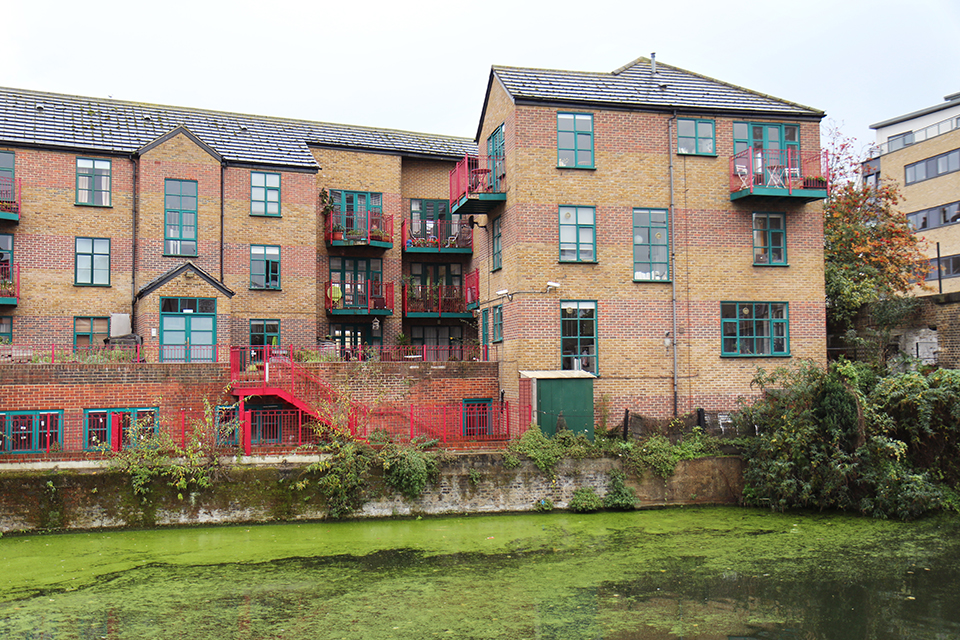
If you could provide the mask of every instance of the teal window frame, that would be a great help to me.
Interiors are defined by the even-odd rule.
[[[634,208],[632,216],[633,222],[633,280],[638,282],[655,281],[669,281],[671,276],[669,259],[670,249],[669,226],[669,213],[668,209],[652,208]]]
[[[746,302],[726,301],[721,303],[721,355],[727,357],[790,357],[789,320],[789,305],[785,302]]]
[[[800,127],[797,123],[753,122],[739,121],[733,123],[734,154],[738,154],[748,149],[772,151],[777,150],[771,145],[775,143],[781,154],[778,162],[774,159],[767,156],[763,158],[756,157],[749,159],[749,164],[754,165],[748,170],[758,175],[770,171],[769,166],[773,164],[786,165],[787,158],[783,153],[791,149],[795,152],[797,167],[802,167],[800,156],[801,144]],[[795,132],[795,140],[787,140],[789,130]],[[770,132],[776,128],[777,132],[776,140],[771,139]],[[766,183],[768,176],[764,176],[764,183]]]
[[[501,191],[502,181],[505,175],[505,146],[504,123],[501,123],[491,134],[487,140],[488,169],[490,170],[488,187],[491,192],[497,193]]]
[[[371,213],[375,217],[382,220],[383,216],[383,194],[379,192],[354,191],[339,189],[331,189],[329,193],[334,212],[334,225],[342,225],[345,233],[351,230],[361,230],[365,238],[368,231]]]
[[[8,344],[13,342],[13,316],[0,316],[0,343],[6,342]]]
[[[217,358],[217,329],[216,298],[190,297],[160,297],[160,362],[215,362]],[[184,342],[175,342],[167,344],[166,339],[171,334],[183,334]],[[197,344],[192,339],[195,334],[201,335],[210,334],[210,341]],[[209,328],[201,327],[194,329],[194,323],[204,324],[209,320]]]
[[[559,263],[597,263],[596,222],[596,209],[592,206],[561,205],[558,209],[559,237]]]
[[[251,183],[251,207],[250,216],[281,217],[281,174],[261,171],[251,171],[250,177]]]
[[[198,253],[198,182],[194,180],[171,179],[167,177],[164,188],[164,256],[187,256],[196,257]]]
[[[16,157],[14,152],[10,151],[0,151],[0,187],[2,187],[4,181],[10,181],[11,190],[13,186],[12,183],[15,176],[15,169]]]
[[[493,343],[498,343],[503,341],[503,305],[497,305],[492,308],[492,317],[491,322],[492,336],[491,338]]]
[[[74,336],[73,341],[74,347],[103,346],[103,338],[109,337],[110,333],[110,317],[74,316]]]
[[[123,432],[121,436],[123,448],[128,448],[130,444],[130,429],[135,424],[138,430],[146,426],[145,431],[157,434],[159,426],[159,407],[136,407],[134,408],[102,408],[84,409],[83,424],[83,442],[85,451],[96,451],[104,448],[113,449],[113,434],[112,423],[114,415],[119,414],[121,418]],[[91,426],[91,416],[95,422]],[[150,423],[146,423],[146,419],[151,419]]]
[[[677,118],[677,154],[682,155],[696,155],[716,157],[716,149],[715,120],[711,119],[689,118]]]
[[[276,346],[280,345],[280,319],[249,319],[249,334],[251,346]]]
[[[383,258],[359,258],[344,256],[329,256],[328,261],[328,270],[331,287],[335,285],[341,288],[336,308],[351,309],[367,309],[370,294],[377,298],[378,292],[372,282],[383,283]],[[367,284],[368,280],[371,284],[369,290]]]
[[[787,257],[786,215],[782,213],[753,213],[753,266],[788,266]]]
[[[481,344],[486,347],[489,343],[488,327],[489,325],[489,309],[483,309],[481,312],[481,324],[480,328],[481,338]]]
[[[493,398],[464,398],[462,402],[462,437],[479,437],[492,435]]]
[[[10,411],[0,412],[0,453],[18,454],[40,453],[54,448],[63,450],[63,410],[50,410],[48,411]]]
[[[502,216],[494,219],[491,224],[491,233],[492,239],[491,252],[492,266],[491,271],[496,271],[502,268]]]
[[[75,204],[85,206],[112,207],[112,161],[105,159],[76,157],[76,181]]]
[[[584,370],[599,375],[598,326],[598,304],[596,300],[560,300],[561,320],[561,370]]]
[[[249,288],[253,290],[281,290],[281,247],[276,245],[250,245],[250,277]]]
[[[86,286],[107,287],[111,286],[111,238],[75,237],[75,286]]]
[[[568,112],[557,112],[557,168],[595,169],[594,152],[594,114],[590,113]]]

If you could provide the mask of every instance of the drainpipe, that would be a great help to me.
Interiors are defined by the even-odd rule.
[[[678,417],[678,375],[677,326],[677,287],[675,217],[674,186],[674,158],[672,148],[672,123],[678,118],[675,110],[667,122],[668,155],[669,165],[669,194],[670,245],[671,291],[672,338],[672,352],[673,416]]]
[[[136,310],[137,280],[138,232],[139,200],[139,163],[137,154],[131,154],[131,160],[133,172],[132,199],[131,272],[131,333],[137,333]]]
[[[222,159],[221,163],[220,186],[220,240],[219,244],[220,250],[219,252],[220,282],[224,284],[224,240],[225,236],[224,229],[225,211],[224,198],[225,188],[224,184],[225,180],[226,161]]]

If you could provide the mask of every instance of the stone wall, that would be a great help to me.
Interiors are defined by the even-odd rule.
[[[126,478],[89,462],[72,469],[25,469],[0,473],[0,532],[32,532],[51,529],[75,530],[122,527],[215,524],[324,519],[325,511],[322,500],[310,490],[299,491],[294,486],[310,460],[306,457],[278,459],[275,464],[245,464],[230,466],[212,490],[189,493],[179,498],[173,489],[159,485],[147,502],[134,495]],[[556,478],[550,478],[528,461],[515,468],[506,468],[500,454],[470,454],[457,457],[442,467],[440,480],[415,501],[403,499],[372,478],[372,497],[355,516],[376,517],[531,511],[541,499],[550,499],[556,508],[565,508],[578,487],[594,487],[601,496],[605,493],[610,471],[619,467],[617,459],[594,459],[567,461],[558,466]],[[647,474],[642,478],[628,477],[628,485],[636,489],[640,508],[697,504],[738,504],[742,491],[742,461],[734,456],[680,462],[674,475],[666,480]]]

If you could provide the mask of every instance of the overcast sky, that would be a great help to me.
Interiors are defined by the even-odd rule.
[[[61,0],[7,0],[4,12],[4,51],[0,85],[53,92],[474,137],[491,64],[607,72],[655,50],[658,61],[822,110],[848,134],[865,144],[874,140],[869,124],[935,104],[960,89],[960,0],[848,0],[760,1],[674,0],[665,2],[592,0],[541,2],[522,0],[439,1],[291,0],[168,0],[161,2],[102,0],[92,3]]]

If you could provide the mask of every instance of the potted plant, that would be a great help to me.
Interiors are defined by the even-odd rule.
[[[349,241],[356,242],[361,240],[364,238],[364,234],[363,230],[359,229],[350,229],[346,231],[345,237]]]
[[[334,224],[332,228],[332,240],[338,241],[343,239],[344,227],[340,224]]]

